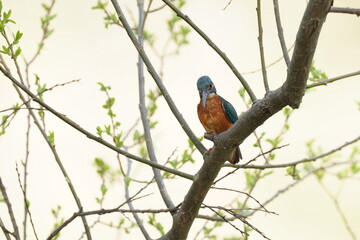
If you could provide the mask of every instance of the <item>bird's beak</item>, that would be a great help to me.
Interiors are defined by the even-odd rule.
[[[203,107],[207,106],[206,105],[207,97],[210,93],[210,90],[203,90],[202,93],[202,97]]]

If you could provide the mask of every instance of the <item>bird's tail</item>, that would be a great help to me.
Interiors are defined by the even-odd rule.
[[[232,156],[231,160],[230,158],[230,163],[234,164],[238,163],[241,158],[242,160],[242,157],[241,152],[239,147],[238,147],[234,149]]]

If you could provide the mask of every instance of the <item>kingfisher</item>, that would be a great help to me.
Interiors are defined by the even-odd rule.
[[[200,102],[197,107],[197,111],[199,119],[201,123],[207,132],[213,134],[220,134],[228,129],[238,120],[238,116],[236,111],[234,107],[230,103],[220,96],[218,95],[214,84],[208,76],[203,76],[198,79],[197,84],[197,88],[199,92]],[[233,164],[237,164],[241,158],[242,160],[241,152],[238,146],[233,152],[230,160],[228,161]],[[212,148],[207,151],[210,152]]]

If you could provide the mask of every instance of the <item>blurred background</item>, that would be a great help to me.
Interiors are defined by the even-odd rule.
[[[35,73],[47,87],[77,79],[81,81],[66,86],[57,88],[44,95],[45,102],[92,133],[96,133],[96,127],[109,123],[108,115],[102,107],[106,99],[97,82],[101,82],[111,87],[110,94],[117,99],[113,108],[125,132],[139,119],[137,68],[137,53],[123,28],[112,26],[105,28],[102,11],[92,9],[97,1],[56,1],[53,11],[57,15],[50,26],[55,31],[46,42],[40,56],[33,64],[30,70],[30,83],[35,84]],[[205,132],[197,118],[196,107],[199,101],[196,82],[201,75],[209,75],[215,83],[218,93],[232,103],[239,114],[247,109],[239,95],[240,83],[225,63],[194,30],[190,32],[188,38],[189,43],[181,48],[178,54],[166,58],[163,65],[152,47],[161,53],[165,48],[169,35],[166,22],[174,13],[167,7],[148,15],[145,30],[154,35],[154,47],[144,46],[156,69],[162,69],[164,83],[183,116],[199,137]],[[310,139],[325,152],[333,149],[360,135],[360,116],[357,102],[360,101],[360,77],[356,76],[307,91],[300,108],[294,112],[289,122],[290,128],[283,140],[289,146],[277,151],[274,163],[292,162],[308,156],[306,144]],[[278,214],[257,213],[248,220],[271,239],[352,239],[334,203],[315,177],[310,176],[271,202],[266,208]],[[260,66],[256,9],[256,1],[214,1],[188,1],[182,9],[228,56],[250,84],[259,99],[265,94]],[[49,149],[36,127],[31,127],[28,185],[28,197],[33,218],[40,239],[47,238],[55,222],[51,210],[61,205],[61,216],[67,219],[78,210],[60,171]],[[95,199],[99,194],[101,181],[93,164],[95,157],[103,158],[114,168],[118,167],[115,153],[87,138],[46,111],[46,128],[55,133],[55,145],[86,210],[99,209]],[[316,68],[321,69],[330,78],[360,70],[360,19],[354,15],[330,13],[323,27],[314,59]],[[26,124],[27,110],[21,110],[14,119],[4,135],[0,136],[0,174],[12,202],[19,226],[23,218],[23,201],[16,171],[16,164],[21,165],[25,155]],[[20,42],[23,57],[29,58],[36,52],[41,36],[40,18],[45,13],[40,1],[12,1],[4,0],[4,10],[12,9],[12,19],[17,23],[8,26],[11,32],[20,31],[24,34]],[[153,119],[160,122],[152,132],[159,163],[165,163],[175,150],[175,156],[187,147],[187,138],[163,99],[158,100],[158,109]],[[354,234],[360,239],[360,196],[359,177],[342,181],[329,174],[321,182],[336,199]],[[273,63],[282,56],[271,1],[263,1],[262,14],[266,63]],[[279,1],[285,39],[289,48],[293,45],[307,1]],[[268,200],[281,189],[287,187],[294,180],[281,168],[260,183],[251,195],[261,202]],[[93,239],[143,239],[139,230],[133,229],[128,236],[101,224],[93,229]],[[6,109],[21,101],[9,80],[0,76],[0,110]],[[283,59],[267,69],[270,88],[275,89],[284,83],[287,73],[285,64]],[[124,201],[123,179],[119,177],[113,184],[104,203],[104,208],[116,207]],[[176,204],[181,202],[190,185],[189,180],[177,179],[166,183],[171,196]],[[155,186],[146,190],[153,195],[134,202],[135,208],[164,208]],[[283,113],[278,113],[258,129],[258,133],[264,132],[270,137],[277,134],[281,129],[283,122]],[[219,205],[231,202],[234,195],[227,192],[211,191],[205,201],[210,205]],[[79,218],[63,230],[60,239],[79,239],[83,230]],[[136,179],[150,180],[153,174],[149,167],[134,162],[131,175]],[[120,4],[133,27],[137,18],[137,2],[122,0]],[[219,186],[244,189],[245,177],[241,170],[223,182]],[[258,154],[259,150],[253,146],[255,139],[252,135],[241,146],[244,161],[250,160]],[[230,226],[225,224],[216,231],[218,239],[241,235]],[[197,151],[194,155],[195,163],[184,167],[185,172],[196,174],[202,163],[202,157]],[[360,8],[359,0],[335,0],[333,6]],[[5,204],[0,203],[0,215],[6,225],[11,226]],[[171,226],[171,218],[166,214],[157,216],[164,225],[166,232]],[[188,238],[192,240],[203,224],[200,220],[196,220]],[[148,90],[156,87],[151,77],[146,73],[146,86]],[[346,159],[352,148],[348,147],[337,156]],[[250,239],[263,239],[256,232],[250,232]],[[154,1],[153,8],[162,6],[162,1]],[[136,193],[140,187],[134,184],[131,193]],[[148,228],[153,237],[158,236],[156,231]],[[110,221],[118,214],[103,217]],[[96,216],[90,216],[89,224],[96,220]],[[211,147],[213,143],[203,140],[206,146]],[[34,238],[29,228],[28,240]],[[223,175],[230,169],[224,169],[219,176]],[[175,47],[170,45],[166,51],[171,51]],[[110,3],[108,10],[113,11]]]

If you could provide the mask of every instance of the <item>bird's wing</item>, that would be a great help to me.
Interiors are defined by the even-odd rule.
[[[222,102],[222,106],[226,116],[231,123],[235,123],[238,119],[238,116],[236,111],[234,107],[230,103],[220,96],[219,96]]]

